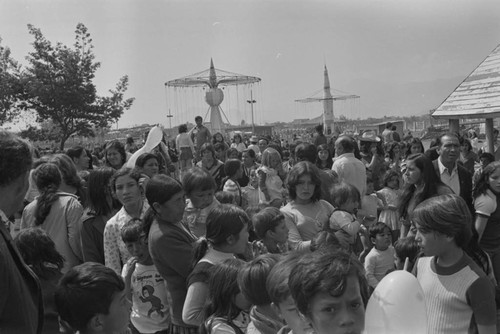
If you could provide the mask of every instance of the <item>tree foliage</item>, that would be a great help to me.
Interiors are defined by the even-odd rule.
[[[21,76],[21,65],[11,57],[11,52],[9,48],[5,46],[2,46],[2,40],[0,37],[0,125],[13,120],[17,117],[24,106],[21,102],[24,94]]]
[[[76,28],[74,46],[70,48],[60,43],[54,45],[44,37],[41,30],[28,24],[29,33],[34,37],[33,47],[34,51],[29,53],[28,58],[29,65],[26,71],[26,90],[29,96],[29,107],[35,110],[37,114],[37,122],[50,121],[59,131],[60,148],[63,149],[66,141],[72,134],[87,136],[94,136],[93,127],[107,127],[118,120],[126,109],[130,108],[134,100],[133,98],[125,99],[124,95],[128,86],[128,76],[120,78],[114,90],[109,90],[110,96],[98,96],[93,80],[100,63],[95,61],[93,50],[92,40],[87,29],[83,24],[79,23]]]

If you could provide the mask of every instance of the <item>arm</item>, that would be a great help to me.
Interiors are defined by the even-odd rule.
[[[81,232],[81,228],[80,221],[83,214],[83,208],[76,198],[71,198],[68,202],[65,208],[65,212],[67,229],[67,234],[68,242],[73,252],[79,260],[83,260],[80,237]]]
[[[475,225],[475,229],[476,229],[478,234],[478,238],[477,242],[479,243],[480,242],[482,237],[489,218],[489,217],[480,214],[476,214]]]
[[[311,241],[303,241],[294,219],[294,217],[287,213],[282,212],[285,217],[285,222],[287,227],[289,231],[288,234],[288,239],[291,249],[296,250],[310,250]]]
[[[376,278],[374,274],[376,265],[376,259],[372,254],[374,253],[370,253],[366,256],[364,265],[365,269],[365,275],[369,285],[374,288],[378,285],[379,281]]]
[[[119,235],[119,231],[117,231],[116,224],[114,220],[112,220],[110,225],[110,220],[106,225],[104,231],[104,247],[105,265],[109,268],[113,269],[117,274],[121,274],[121,266],[120,253],[118,247],[117,239]]]
[[[186,297],[182,313],[182,318],[185,323],[190,325],[197,326],[201,325],[203,321],[203,312],[204,306],[208,296],[208,284],[201,282],[195,282],[189,286]]]
[[[127,294],[127,298],[132,301],[133,289],[132,291],[131,281],[132,275],[135,270],[137,259],[134,257],[129,260],[124,266],[122,272],[122,276],[124,280],[125,286],[125,290]]]
[[[258,178],[259,182],[258,184],[259,188],[265,196],[266,201],[270,201],[270,196],[265,183],[266,183],[266,179],[267,177],[266,173],[260,170],[258,172]]]

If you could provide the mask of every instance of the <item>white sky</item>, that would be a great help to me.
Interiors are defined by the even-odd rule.
[[[136,97],[134,105],[120,120],[120,127],[146,123],[166,123],[167,107],[164,82],[207,69],[212,57],[216,68],[263,78],[255,95],[257,111],[263,121],[289,121],[294,118],[308,118],[316,116],[299,108],[294,101],[322,88],[324,63],[329,68],[331,87],[361,96],[358,117],[423,114],[441,103],[451,92],[500,42],[500,0],[380,0],[376,1],[346,0],[289,0],[285,1],[261,0],[166,0],[162,1],[150,0],[80,0],[0,0],[0,34],[3,46],[8,46],[17,60],[22,61],[31,49],[32,38],[28,33],[27,24],[31,23],[40,29],[49,40],[70,45],[74,43],[74,31],[78,22],[85,23],[92,37],[96,59],[102,63],[95,80],[99,93],[106,94],[122,75],[129,74],[130,84],[126,97]],[[198,114],[205,115],[203,96],[199,96],[202,109]]]

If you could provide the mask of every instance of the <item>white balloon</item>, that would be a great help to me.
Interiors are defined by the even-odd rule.
[[[135,167],[135,163],[138,157],[144,153],[150,153],[161,141],[163,137],[163,131],[159,126],[155,126],[149,131],[146,143],[129,158],[125,166],[131,168]]]
[[[365,317],[365,334],[375,334],[426,333],[427,325],[427,319],[426,308],[423,291],[418,281],[415,276],[408,272],[403,270],[398,270],[386,275],[377,286],[369,300],[366,310]]]

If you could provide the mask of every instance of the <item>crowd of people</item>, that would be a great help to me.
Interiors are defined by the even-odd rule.
[[[419,138],[400,138],[389,123],[381,135],[368,130],[355,138],[349,134],[326,136],[320,124],[311,138],[285,142],[270,136],[230,137],[220,133],[211,134],[199,115],[192,130],[180,124],[173,151],[164,140],[144,153],[133,140],[108,142],[100,156],[78,146],[61,153],[39,156],[32,145],[13,134],[0,130],[0,333],[142,333],[305,334],[362,333],[365,327],[365,310],[371,294],[386,275],[395,270],[407,270],[415,275],[424,293],[428,323],[414,333],[497,333],[496,292],[500,277],[500,164],[493,155],[473,146],[468,134],[444,133],[426,150]]]

